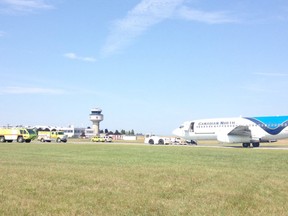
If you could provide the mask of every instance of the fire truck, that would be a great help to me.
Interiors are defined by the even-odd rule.
[[[37,136],[36,132],[32,129],[20,128],[0,128],[0,142],[5,143],[3,142],[8,142],[10,143],[14,141],[17,141],[18,143],[22,143],[24,142],[29,143],[37,137]]]

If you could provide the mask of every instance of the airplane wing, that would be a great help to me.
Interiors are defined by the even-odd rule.
[[[236,127],[231,131],[227,134],[230,135],[243,136],[247,136],[251,137],[251,130],[247,127],[249,126],[238,126]]]
[[[223,133],[223,132],[218,134],[217,136],[217,140],[221,142],[232,143],[250,143],[251,139],[251,131],[248,126],[241,126],[241,125],[236,127],[229,132]]]

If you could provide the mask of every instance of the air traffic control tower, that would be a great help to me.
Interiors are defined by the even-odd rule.
[[[94,134],[98,135],[99,133],[99,129],[100,121],[103,121],[104,117],[103,118],[103,114],[101,114],[102,110],[99,108],[93,108],[92,110],[91,108],[90,120],[92,121],[93,125],[92,127],[94,131]]]

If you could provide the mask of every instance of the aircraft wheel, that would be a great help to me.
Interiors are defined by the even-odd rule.
[[[250,143],[244,143],[241,145],[245,148],[246,148],[250,147]]]
[[[164,144],[164,140],[162,139],[161,138],[158,142],[158,144],[163,145]]]
[[[61,142],[61,139],[59,138],[57,138],[56,142],[59,143]]]
[[[152,139],[150,139],[149,142],[149,144],[154,144],[154,140]]]
[[[258,142],[254,143],[252,143],[253,147],[259,147],[260,145],[260,143]]]

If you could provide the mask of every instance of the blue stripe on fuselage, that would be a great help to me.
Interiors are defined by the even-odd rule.
[[[276,135],[280,133],[286,126],[288,123],[288,116],[270,116],[268,117],[255,117],[251,118],[247,117],[244,119],[247,119],[253,122],[259,126],[268,133],[272,135]]]

